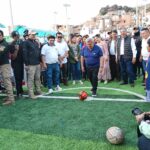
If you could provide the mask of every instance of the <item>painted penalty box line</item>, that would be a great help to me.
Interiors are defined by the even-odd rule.
[[[142,99],[143,100],[145,100],[145,96],[142,95],[131,91],[121,89],[115,88],[101,87],[96,87],[99,89],[108,90],[112,90],[126,93],[137,96],[138,97]],[[80,87],[76,88],[70,88],[64,89],[61,91],[54,91],[54,93],[56,93],[66,91],[72,90],[83,89],[81,90],[85,89],[89,89],[92,87]],[[47,95],[49,95],[49,93],[44,94]]]
[[[119,99],[105,98],[98,98],[94,97],[96,98],[90,97],[89,97],[84,101],[88,101],[86,102],[91,101],[109,101],[124,102],[140,102],[144,103],[147,102],[142,99],[140,100],[134,99]],[[54,99],[58,99],[73,100],[79,100],[79,97],[72,97],[58,96],[38,96],[38,98]]]
[[[120,101],[129,102],[127,101],[132,102],[147,102],[142,100],[145,100],[145,97],[143,95],[139,94],[138,94],[134,92],[129,91],[115,88],[99,87],[97,88],[100,89],[113,90],[122,92],[134,95],[142,99],[139,100],[135,99],[121,99],[105,98],[97,98],[89,97],[85,100],[88,101],[96,100],[103,101]],[[49,93],[47,93],[43,95],[35,96],[38,98],[47,98],[45,99],[49,98],[53,98],[58,99],[56,98],[61,99],[73,99],[75,100],[80,98],[78,97],[73,97],[57,96],[49,96]],[[60,92],[66,91],[80,89],[88,89],[92,87],[79,87],[77,88],[72,88],[64,89]],[[0,94],[0,96],[6,96],[6,94]],[[54,91],[54,93],[57,93],[61,91],[59,91]],[[26,95],[24,95],[24,97],[29,97]]]
[[[84,101],[88,101],[86,102],[91,101],[109,101],[124,102],[139,102],[144,103],[148,101],[144,101],[143,99],[138,100],[136,99],[119,99],[105,98],[98,98],[94,97],[96,98],[90,97],[89,97]],[[39,96],[35,96],[38,98],[53,99],[64,99],[67,100],[65,99],[70,100],[79,100],[79,97],[72,97],[58,96],[47,96],[41,95]],[[6,96],[6,94],[0,94],[0,96]],[[24,97],[28,97],[28,95],[24,95]]]

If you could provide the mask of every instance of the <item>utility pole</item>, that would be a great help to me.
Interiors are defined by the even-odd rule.
[[[68,7],[72,6],[71,5],[66,3],[62,5],[65,7],[66,13],[66,33],[67,41],[69,38],[69,34],[68,21],[68,9],[67,11]]]
[[[53,12],[54,16],[54,29],[57,33],[57,24],[56,17],[58,13],[55,11]]]
[[[139,15],[138,4],[138,0],[137,0],[136,9],[136,24],[137,28],[139,25]]]
[[[9,0],[10,13],[11,25],[12,31],[14,27],[14,25],[13,12],[12,9],[12,2],[13,1]]]
[[[145,25],[146,21],[147,11],[146,13],[147,7],[147,3],[146,5],[147,0],[144,0],[145,4],[144,6],[143,19],[143,25]]]

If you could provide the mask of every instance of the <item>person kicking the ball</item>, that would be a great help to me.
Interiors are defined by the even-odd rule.
[[[93,97],[98,96],[95,94],[97,94],[98,78],[98,73],[101,73],[102,72],[103,60],[103,56],[102,58],[103,54],[102,51],[100,47],[94,44],[94,39],[92,38],[87,38],[86,41],[86,45],[88,45],[84,47],[81,52],[81,66],[82,72],[85,72],[84,63],[84,59],[85,61],[86,67],[87,69],[88,77],[91,83],[92,87],[91,92],[92,90],[92,95]]]

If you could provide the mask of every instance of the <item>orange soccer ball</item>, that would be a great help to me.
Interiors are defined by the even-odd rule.
[[[79,99],[82,101],[84,101],[88,96],[87,92],[83,91],[82,90],[79,94]]]

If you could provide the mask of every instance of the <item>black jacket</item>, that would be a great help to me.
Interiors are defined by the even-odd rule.
[[[135,41],[136,48],[137,52],[137,56],[136,56],[139,60],[139,58],[141,54],[142,44],[142,40],[140,36],[140,32],[136,32],[133,37]]]
[[[9,46],[7,42],[3,39],[4,40],[0,41],[0,65],[9,64]]]
[[[16,67],[21,66],[22,67],[24,62],[23,61],[23,41],[21,40],[17,40],[19,41],[15,41],[11,42],[9,47],[10,49],[10,53],[12,56],[15,52],[15,45],[19,45],[19,50],[16,58],[14,59],[11,58],[11,64],[13,68]]]
[[[38,43],[36,41],[29,39],[25,41],[24,40],[23,47],[23,56],[24,62],[26,66],[31,65],[36,65],[40,64],[40,49]]]

